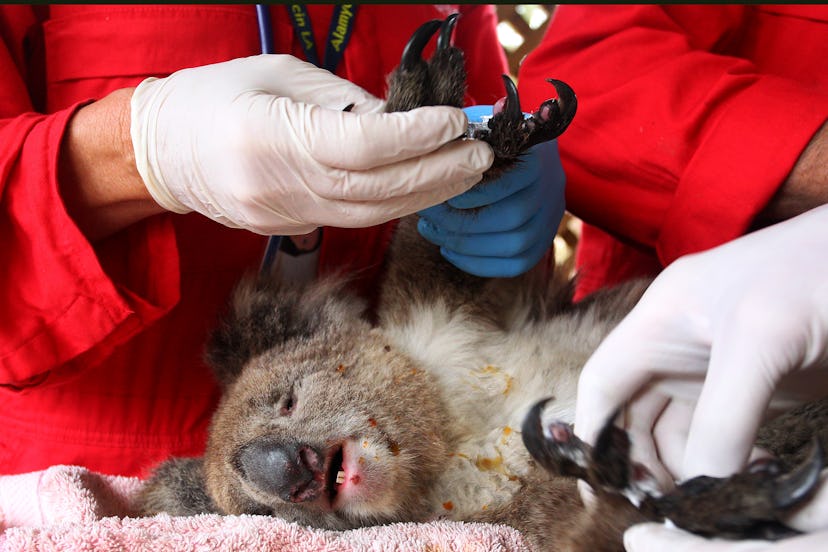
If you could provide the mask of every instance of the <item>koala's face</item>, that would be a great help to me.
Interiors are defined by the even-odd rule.
[[[205,472],[209,493],[220,509],[228,513],[264,513],[315,526],[340,529],[425,516],[424,496],[446,454],[446,438],[443,432],[444,411],[432,380],[364,321],[342,321],[309,338],[296,339],[252,358],[228,388],[214,420],[205,460]]]

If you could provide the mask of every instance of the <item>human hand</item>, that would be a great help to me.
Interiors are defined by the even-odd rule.
[[[633,443],[633,458],[649,467],[663,484],[697,475],[726,476],[741,469],[750,456],[757,429],[768,410],[784,410],[800,402],[824,396],[828,391],[828,257],[822,254],[828,244],[828,205],[743,237],[709,251],[680,259],[667,268],[654,282],[626,319],[610,334],[586,364],[579,381],[575,423],[576,432],[590,443],[617,406],[626,404],[626,426]]]
[[[262,55],[179,71],[164,79],[146,79],[136,88],[131,101],[131,134],[139,172],[153,198],[165,209],[179,213],[197,211],[227,226],[245,228],[261,234],[304,234],[321,225],[352,227],[375,225],[438,203],[472,187],[494,159],[489,145],[471,140],[454,140],[466,131],[466,117],[458,108],[426,107],[403,113],[381,113],[384,103],[357,86],[315,66],[287,55]],[[350,112],[342,111],[352,103]]]
[[[527,271],[540,261],[552,243],[563,215],[565,206],[564,194],[565,176],[560,163],[556,141],[538,144],[527,151],[516,166],[497,179],[476,187],[443,203],[421,211],[418,229],[421,235],[431,242],[440,246],[443,257],[465,272],[484,277],[512,277]],[[472,122],[492,113],[492,106],[474,106],[465,110]]]
[[[707,539],[679,529],[655,523],[647,523],[633,526],[624,533],[624,547],[629,552],[660,552],[669,550],[671,552],[798,552],[821,551],[828,549],[828,531],[807,534],[776,541],[752,540],[737,541],[717,539]]]

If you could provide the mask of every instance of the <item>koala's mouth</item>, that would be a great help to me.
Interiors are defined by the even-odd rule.
[[[328,468],[326,476],[326,489],[330,503],[334,504],[338,495],[340,486],[345,482],[344,460],[343,445],[333,447],[331,456],[328,464]]]

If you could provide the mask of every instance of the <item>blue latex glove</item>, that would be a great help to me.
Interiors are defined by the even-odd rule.
[[[536,145],[526,152],[514,168],[497,179],[475,187],[439,205],[420,211],[419,232],[425,239],[439,246],[443,257],[463,271],[482,277],[513,277],[528,271],[542,259],[553,241],[564,212],[565,204],[564,196],[565,176],[560,162],[556,140]],[[473,106],[464,110],[470,121],[475,122],[492,113],[492,106]]]

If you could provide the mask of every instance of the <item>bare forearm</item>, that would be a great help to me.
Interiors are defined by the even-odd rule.
[[[756,217],[755,226],[760,227],[782,221],[824,204],[828,202],[828,121],[814,136],[798,160],[788,177],[762,212]]]
[[[163,211],[146,189],[136,168],[130,135],[130,100],[133,89],[123,89],[80,109],[72,118],[67,128],[61,147],[59,166],[59,178],[61,193],[68,211],[82,232],[92,241],[104,238],[142,219]]]

